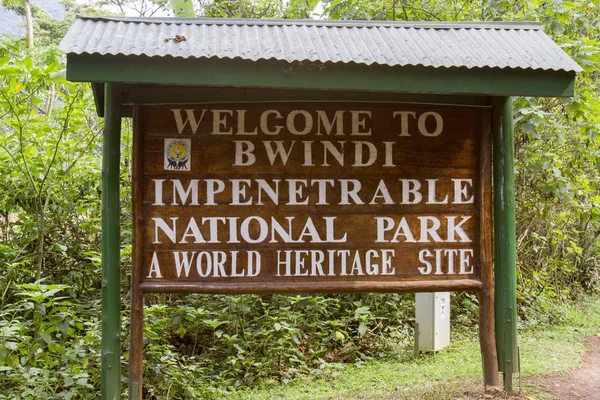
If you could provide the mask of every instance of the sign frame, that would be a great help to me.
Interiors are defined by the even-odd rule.
[[[382,292],[396,292],[478,290],[484,286],[484,277],[492,274],[492,240],[491,169],[491,108],[454,105],[450,106],[426,105],[432,108],[461,108],[473,113],[475,119],[476,153],[476,182],[474,186],[477,191],[474,206],[477,210],[478,222],[476,229],[478,253],[475,258],[479,263],[479,279],[417,280],[361,281],[343,282],[328,278],[328,282],[318,282],[312,279],[306,282],[281,280],[276,283],[247,282],[237,277],[237,282],[201,283],[197,281],[178,281],[144,280],[143,271],[135,271],[140,280],[138,281],[143,292],[156,292],[217,293],[224,294],[303,293]],[[134,270],[141,269],[144,261],[143,247],[147,241],[144,223],[148,223],[148,215],[144,215],[144,187],[145,162],[143,120],[144,110],[176,108],[181,109],[196,107],[191,105],[136,106],[134,116],[133,210]],[[388,107],[397,106],[402,108],[411,107],[424,108],[423,104],[400,103],[391,105],[374,102],[367,102],[359,105],[367,110],[379,106]],[[307,109],[312,109],[317,106],[336,104],[343,108],[349,106],[343,102],[333,102],[321,103],[308,103]],[[222,103],[207,104],[203,103],[202,107],[213,107],[222,108]],[[265,107],[281,105],[282,101],[277,103],[261,102]],[[285,171],[277,174],[279,178],[286,176],[289,168],[285,166]],[[245,102],[227,103],[231,106],[243,106]],[[244,175],[256,177],[256,172],[249,172]],[[282,104],[298,104],[299,102],[290,101]],[[184,140],[189,142],[189,135],[183,135]],[[190,170],[185,170],[184,175],[190,174]],[[427,140],[437,140],[437,138],[427,138]],[[195,173],[194,178],[202,177]],[[171,139],[164,139],[166,144]],[[416,166],[415,172],[420,169]],[[179,206],[183,208],[192,206]]]
[[[443,104],[449,107],[463,107],[478,108],[476,126],[478,139],[477,150],[477,203],[479,219],[477,230],[479,236],[478,255],[480,264],[479,279],[448,280],[441,284],[437,282],[399,281],[365,285],[327,286],[310,284],[269,286],[257,284],[212,285],[200,285],[196,282],[162,283],[144,282],[141,266],[144,258],[142,242],[144,221],[143,204],[144,193],[143,182],[144,157],[140,157],[144,150],[142,126],[139,122],[144,105],[134,105],[133,164],[133,267],[131,281],[131,322],[130,371],[131,393],[141,394],[143,347],[143,293],[167,293],[171,292],[216,294],[311,293],[377,292],[408,292],[448,290],[452,291],[475,290],[479,292],[480,304],[480,342],[483,359],[484,373],[487,381],[492,374],[496,374],[497,360],[494,327],[493,251],[492,236],[493,232],[492,217],[492,127],[493,110],[492,106],[474,106],[466,104]],[[183,108],[181,104],[160,106]],[[412,102],[401,101],[396,103],[404,106]],[[195,107],[196,103],[190,102],[189,107]],[[379,102],[365,100],[366,104]]]

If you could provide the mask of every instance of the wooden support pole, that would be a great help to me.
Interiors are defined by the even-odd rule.
[[[493,253],[491,237],[493,233],[492,222],[489,215],[492,197],[491,192],[492,188],[491,175],[492,168],[491,151],[491,122],[490,113],[485,113],[479,120],[478,130],[480,134],[479,152],[480,156],[479,165],[480,182],[478,192],[479,201],[480,227],[479,233],[480,240],[481,278],[483,285],[479,293],[480,304],[479,309],[479,326],[480,344],[483,361],[484,384],[485,388],[499,386],[498,363],[494,325],[494,292],[493,271],[491,267],[493,262]]]
[[[135,156],[133,160],[133,180],[132,184],[133,216],[133,265],[131,277],[131,316],[129,362],[129,400],[142,400],[142,371],[143,349],[143,294],[140,287],[142,282],[141,271],[141,264],[143,257],[143,247],[139,244],[143,242],[141,237],[143,226],[143,191],[142,180],[143,152],[140,148],[143,144],[141,135],[140,124],[136,123],[139,117],[137,108],[134,113],[134,127],[133,146]]]
[[[494,99],[493,142],[494,237],[495,323],[499,368],[504,374],[504,387],[506,392],[512,392],[512,374],[518,371],[516,315],[516,232],[515,209],[514,176],[514,148],[512,98],[508,97]]]
[[[101,366],[102,370],[101,383],[101,399],[106,400],[120,399],[121,390],[120,357],[120,214],[120,133],[121,127],[120,104],[120,96],[113,84],[107,83],[105,87],[105,113],[103,147],[102,180],[102,313]]]

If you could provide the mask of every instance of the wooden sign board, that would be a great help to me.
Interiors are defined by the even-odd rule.
[[[178,291],[216,293],[269,293],[379,291],[428,291],[474,289],[482,288],[482,274],[491,274],[490,108],[479,107],[402,104],[288,102],[159,106],[137,106],[134,119],[134,265],[142,291],[159,292]]]

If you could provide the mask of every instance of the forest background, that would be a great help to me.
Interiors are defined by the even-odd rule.
[[[92,15],[123,14],[139,16],[167,15],[173,8],[166,0],[109,0],[94,2],[63,0],[67,17],[59,21],[26,0],[2,0],[3,7],[14,10],[30,22],[29,38],[0,36],[0,399],[99,399],[100,363],[100,335],[101,143],[102,121],[96,115],[90,86],[64,80],[65,56],[56,47],[77,14]],[[315,0],[195,0],[196,15],[210,17],[363,19],[417,21],[542,21],[546,32],[586,70],[578,76],[574,98],[514,98],[518,267],[518,311],[521,324],[545,325],[559,323],[567,306],[599,293],[600,281],[600,0],[510,0]],[[235,296],[171,295],[146,295],[145,358],[144,375],[146,398],[216,398],[267,382],[287,382],[304,376],[318,377],[347,363],[358,365],[374,358],[383,358],[412,343],[414,296],[409,294],[364,294],[313,296],[255,295]],[[131,121],[125,120],[123,134],[121,175],[122,295],[122,364],[127,364],[129,274],[131,262]],[[452,328],[459,331],[477,327],[478,299],[474,293],[452,294]]]

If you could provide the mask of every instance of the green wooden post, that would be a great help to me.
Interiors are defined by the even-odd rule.
[[[495,324],[499,369],[504,375],[504,387],[507,392],[512,392],[512,374],[518,371],[516,313],[516,232],[515,209],[514,174],[514,143],[512,97],[503,97],[495,99],[494,104],[493,139],[493,182],[494,204],[494,259],[495,299]]]
[[[120,275],[120,186],[119,182],[120,172],[120,130],[121,126],[120,105],[120,96],[113,84],[107,83],[105,87],[105,113],[103,145],[102,182],[102,337],[101,364],[102,368],[101,389],[102,400],[120,399]]]

